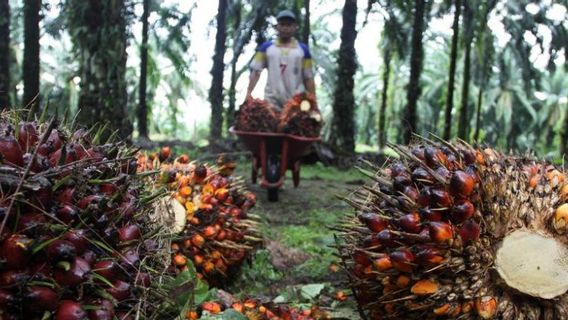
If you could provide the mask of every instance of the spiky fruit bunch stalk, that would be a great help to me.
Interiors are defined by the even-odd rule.
[[[48,123],[19,121],[14,113],[2,113],[0,127],[0,319],[11,319],[133,319],[135,313],[150,319],[161,299],[150,287],[154,273],[165,268],[162,257],[157,256],[159,247],[155,229],[147,217],[143,199],[150,194],[137,182],[136,163],[133,152],[120,143],[98,144],[98,135],[80,129],[71,132],[52,121]]]
[[[278,305],[261,303],[258,299],[247,299],[243,301],[238,300],[224,301],[206,301],[201,304],[197,310],[188,311],[186,314],[186,320],[196,320],[206,315],[220,316],[220,319],[230,318],[229,312],[237,312],[243,315],[248,319],[255,320],[273,320],[284,319],[307,320],[320,320],[331,319],[329,314],[314,305],[309,309],[302,310],[285,305]]]
[[[356,191],[346,201],[357,209],[357,216],[346,220],[338,229],[340,233],[338,248],[351,278],[358,303],[371,319],[419,319],[442,318],[481,319],[568,319],[568,270],[567,266],[568,192],[565,174],[552,166],[524,157],[507,156],[490,149],[475,149],[464,143],[434,142],[424,139],[410,147],[392,146],[401,158],[386,167],[368,172],[374,182]]]
[[[172,163],[163,163],[159,165],[161,173],[158,185],[166,186],[171,191],[171,196],[164,198],[162,204],[155,210],[171,215],[176,216],[173,231],[178,234],[172,245],[172,265],[179,271],[186,270],[188,258],[192,260],[199,273],[210,285],[222,287],[231,275],[238,270],[244,260],[262,240],[259,236],[257,217],[247,212],[256,204],[256,198],[254,194],[245,190],[242,178],[231,176],[235,163],[218,161],[216,165],[210,166],[193,162],[187,163],[185,156],[181,156]]]
[[[245,103],[240,106],[235,118],[235,129],[242,131],[261,132],[275,132],[278,124],[278,115],[275,110],[267,101],[259,99],[248,99]]]
[[[319,136],[323,123],[321,114],[319,110],[314,96],[309,93],[300,93],[291,98],[286,104],[279,118],[278,131],[285,133],[301,136],[315,137]]]

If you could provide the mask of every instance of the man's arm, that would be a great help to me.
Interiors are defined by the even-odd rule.
[[[252,91],[253,91],[260,77],[261,73],[261,71],[257,70],[251,70],[251,72],[249,78],[249,84],[247,90],[246,98],[248,99],[252,95]]]
[[[311,78],[305,78],[304,81],[304,85],[307,92],[311,94],[315,97],[315,82],[313,77],[309,77]]]

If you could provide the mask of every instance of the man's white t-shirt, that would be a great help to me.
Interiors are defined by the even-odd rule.
[[[311,55],[307,45],[292,38],[292,44],[289,46],[281,46],[279,41],[268,41],[264,43],[258,48],[255,56],[250,65],[251,70],[261,71],[267,67],[268,73],[267,82],[265,90],[265,99],[275,107],[281,109],[288,100],[298,93],[305,91],[304,84],[304,80],[308,78],[313,78],[313,71]]]

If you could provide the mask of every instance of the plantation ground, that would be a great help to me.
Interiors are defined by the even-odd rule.
[[[290,173],[285,180],[284,189],[280,191],[278,202],[268,202],[265,189],[250,183],[250,163],[240,162],[236,174],[246,178],[249,189],[258,196],[257,206],[253,212],[262,217],[263,225],[262,231],[266,240],[264,249],[259,250],[249,265],[244,267],[238,280],[229,288],[230,292],[243,297],[250,296],[260,296],[273,301],[308,306],[314,303],[329,308],[334,319],[359,319],[355,304],[351,298],[342,303],[333,297],[341,290],[350,295],[346,280],[340,269],[334,272],[334,266],[339,266],[340,262],[333,247],[334,242],[333,231],[327,228],[337,223],[342,216],[353,213],[351,209],[337,197],[347,193],[364,182],[363,177],[356,169],[343,171],[330,167],[325,167],[319,164],[302,166],[300,187],[294,189]]]

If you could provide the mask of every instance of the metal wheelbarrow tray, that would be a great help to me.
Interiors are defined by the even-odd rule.
[[[252,154],[252,166],[251,179],[253,183],[257,183],[258,171],[260,168],[262,177],[260,185],[268,190],[268,201],[278,201],[278,190],[282,186],[285,176],[286,170],[290,169],[292,173],[294,187],[298,187],[300,180],[300,159],[305,153],[310,145],[315,142],[320,141],[320,137],[306,137],[283,133],[238,131],[231,127],[229,131],[237,136],[241,142],[245,145]]]

